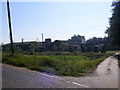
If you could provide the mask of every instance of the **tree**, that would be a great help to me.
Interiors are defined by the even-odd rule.
[[[40,50],[38,50],[41,45],[42,47],[42,44],[37,42],[34,42],[30,43],[28,47],[30,52],[31,50],[37,52],[38,51]]]
[[[69,48],[67,47],[69,47],[68,44],[64,43],[60,45],[60,50],[63,51],[68,51]]]
[[[21,48],[19,46],[15,45],[13,45],[14,49],[14,52],[21,52],[22,53],[23,52]]]
[[[113,46],[117,46],[120,47],[120,35],[119,37],[120,31],[120,1],[118,2],[113,2],[112,5],[113,9],[112,10],[112,16],[109,20],[109,25],[110,25],[106,31],[106,33],[107,33],[109,38],[110,38],[111,43]]]
[[[89,44],[94,44],[94,45],[102,43],[102,40],[104,39],[100,38],[94,37],[91,39],[89,39],[85,42]]]
[[[85,36],[77,35],[75,35],[71,37],[72,38],[67,41],[71,44],[77,45],[85,42]]]

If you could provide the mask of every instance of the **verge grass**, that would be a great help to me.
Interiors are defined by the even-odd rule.
[[[2,56],[2,63],[12,64],[13,65],[21,67],[25,67],[29,69],[36,70],[41,72],[45,72],[59,75],[72,76],[83,76],[87,73],[91,72],[92,69],[96,68],[99,63],[101,62],[107,57],[111,55],[111,53],[102,54],[98,53],[82,53],[79,55],[29,55],[15,54],[12,58],[9,53],[3,53]]]

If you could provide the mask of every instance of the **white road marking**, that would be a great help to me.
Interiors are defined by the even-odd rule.
[[[88,88],[88,86],[80,84],[81,83],[78,83],[70,81],[67,80],[66,82],[79,86]],[[53,78],[64,81],[66,81],[58,77],[49,75],[43,73],[39,73],[41,74],[48,77]]]
[[[90,77],[84,77],[87,78],[92,78]]]
[[[39,73],[41,74],[48,77],[53,78],[60,79],[54,76],[48,75],[43,73]]]
[[[30,72],[38,73],[42,75],[50,78],[54,78],[62,81],[66,81],[63,79],[59,78],[59,76],[53,76],[49,75],[39,72],[32,70],[31,70],[24,68],[16,67],[18,69],[26,70]],[[67,80],[66,82],[79,86],[88,88],[88,86],[80,84],[75,82],[69,81]],[[10,65],[4,64],[5,65],[9,66],[10,68],[11,66]],[[16,66],[12,66],[13,67],[14,67]]]

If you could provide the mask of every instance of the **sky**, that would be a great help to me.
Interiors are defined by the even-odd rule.
[[[111,15],[111,6],[112,2],[10,2],[11,19],[12,23],[13,41],[16,42],[21,42],[21,39],[24,38],[24,41],[42,41],[42,35],[41,35],[43,32],[44,40],[47,38],[51,38],[52,41],[57,40],[67,40],[71,38],[74,34],[79,35],[77,34],[85,36],[86,40],[93,37],[102,37],[106,36],[104,32],[106,32],[105,31],[109,25],[109,19]],[[2,2],[2,39],[1,43],[8,43],[10,42],[9,37],[8,20],[7,13],[6,2]]]

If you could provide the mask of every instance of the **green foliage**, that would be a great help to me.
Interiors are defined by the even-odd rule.
[[[36,42],[31,43],[28,47],[30,52],[31,50],[34,51],[38,51],[39,47],[43,44]]]
[[[119,47],[120,45],[120,39],[119,35],[120,33],[120,1],[116,2],[113,2],[112,7],[115,7],[111,10],[113,11],[112,16],[110,19],[110,23],[109,21],[110,26],[106,31],[107,34],[108,32],[108,37],[110,38],[111,42],[112,45],[117,46]]]
[[[69,43],[74,44],[80,44],[85,42],[85,36],[75,35],[71,37],[72,38],[68,40]]]
[[[14,52],[22,52],[22,50],[19,46],[13,45],[14,49]]]
[[[105,54],[95,53],[76,53],[79,55],[48,55],[50,56],[46,55],[29,55],[15,54],[14,57],[11,57],[9,53],[3,53],[2,58],[2,62],[4,63],[11,64],[16,66],[25,67],[29,69],[40,71],[49,72],[47,73],[52,73],[60,75],[75,76],[82,76],[91,71],[91,69],[95,68],[97,65],[107,57],[111,54],[109,53]],[[67,54],[70,52],[66,52]]]
[[[68,51],[69,49],[69,48],[68,44],[64,43],[61,45],[60,46],[60,50],[63,51]]]
[[[100,38],[94,37],[91,39],[89,39],[85,42],[90,44],[91,44],[91,43],[95,45],[102,43],[103,39],[104,38]]]
[[[34,49],[30,49],[29,54],[34,54]]]

